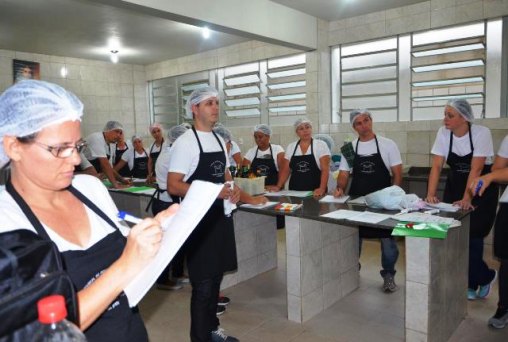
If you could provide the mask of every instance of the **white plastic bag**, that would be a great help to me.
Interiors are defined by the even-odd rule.
[[[393,185],[393,186],[388,187],[369,194],[365,196],[365,201],[367,205],[372,208],[384,209],[391,210],[414,209],[420,209],[424,207],[424,203],[417,195],[413,194],[406,194],[404,190],[398,186]]]

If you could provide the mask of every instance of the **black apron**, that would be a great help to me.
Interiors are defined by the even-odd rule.
[[[126,148],[122,150],[118,149],[118,147],[117,145],[115,157],[114,164],[115,165],[120,161],[123,154],[129,149],[128,145],[126,145]],[[118,172],[121,176],[126,177],[131,177],[131,171],[128,165],[129,164],[125,164]]]
[[[121,256],[126,243],[126,239],[107,215],[86,197],[71,185],[68,190],[82,202],[116,230],[88,249],[71,251],[61,252],[66,271],[79,291],[89,285],[105,270]],[[148,341],[147,331],[141,318],[137,307],[130,309],[127,298],[123,292],[110,304],[106,311],[100,316],[96,320],[85,332],[86,337],[88,342],[133,341]],[[38,219],[28,205],[9,182],[6,188],[40,236],[50,241],[49,236]]]
[[[233,216],[227,217],[224,214],[223,199],[217,199],[191,234],[185,246],[187,253],[187,262],[189,274],[191,281],[200,281],[221,275],[225,272],[232,271],[237,269],[237,259],[233,220]],[[194,127],[192,129],[197,140],[200,151],[199,162],[195,171],[186,182],[190,184],[195,180],[200,180],[216,183],[225,183],[225,174],[226,158],[223,147],[214,131],[213,133],[222,151],[214,152],[204,152],[196,131]]]
[[[313,150],[313,139],[311,139],[311,154],[307,155],[295,156],[296,151],[300,143],[300,139],[296,145],[293,154],[291,157],[289,165],[291,170],[291,177],[289,183],[289,190],[302,191],[313,191],[320,187],[321,179],[321,171],[318,166],[314,157]]]
[[[494,228],[494,255],[499,258],[504,259],[508,259],[508,203],[501,203],[498,211],[496,220]]]
[[[375,136],[375,140],[377,151],[375,154],[369,155],[358,155],[358,148],[360,139],[357,140],[356,147],[354,154],[354,158],[352,176],[352,182],[349,194],[355,196],[363,196],[382,189],[391,186],[391,175],[384,162],[380,153],[377,137]],[[392,230],[375,228],[371,227],[359,226],[360,238],[387,238],[391,237]]]
[[[278,172],[276,167],[274,158],[271,144],[269,144],[270,154],[269,158],[257,158],[259,148],[256,149],[255,156],[251,164],[251,170],[258,176],[266,176],[265,181],[265,185],[276,185],[278,180]]]
[[[152,165],[153,175],[156,176],[155,168],[156,162],[162,150],[164,142],[164,139],[162,139],[162,144],[161,142],[160,150],[157,152],[153,152],[153,150],[156,145],[155,141],[151,146],[150,149],[149,154],[152,160]]]
[[[446,162],[450,168],[447,178],[444,192],[443,201],[447,203],[452,203],[462,199],[467,185],[467,181],[471,167],[474,148],[472,140],[471,127],[469,123],[469,136],[471,152],[466,155],[461,157],[452,152],[453,140],[453,133],[450,131],[450,141],[448,155]],[[495,219],[499,192],[498,185],[492,183],[484,192],[482,196],[475,196],[472,200],[472,204],[475,208],[470,217],[470,238],[483,238],[489,234]],[[480,175],[485,175],[491,171],[491,165],[484,165]]]
[[[133,151],[134,155],[134,163],[132,171],[132,177],[142,179],[147,178],[148,174],[148,159],[149,159],[148,155],[145,150],[144,152],[145,156],[143,157],[136,157],[136,153],[137,152]]]

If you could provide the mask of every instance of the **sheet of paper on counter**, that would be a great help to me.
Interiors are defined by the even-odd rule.
[[[163,223],[164,232],[160,249],[155,257],[129,284],[124,290],[129,302],[130,307],[135,307],[153,285],[163,270],[170,262],[216,199],[223,187],[223,184],[215,184],[203,181],[195,180],[192,183],[184,199],[180,204],[180,208],[175,215]]]
[[[279,203],[280,202],[278,202],[269,201],[263,204],[242,204],[241,207],[246,208],[261,209],[270,207],[275,205]]]
[[[440,202],[438,203],[426,203],[426,207],[429,208],[434,209],[438,209],[442,211],[449,212],[455,212],[459,210],[461,208],[457,206],[455,206],[452,204],[450,203]]]
[[[448,224],[452,227],[457,227],[461,225],[459,221],[452,218],[439,216],[416,212],[408,213],[394,215],[390,218],[396,219],[395,220],[412,222],[433,223]]]
[[[348,200],[350,196],[347,196],[335,197],[331,195],[327,195],[325,196],[319,200],[319,202],[326,203],[344,203]]]
[[[357,222],[366,223],[370,223],[374,224],[385,220],[391,217],[391,215],[376,213],[367,211],[363,211],[341,210],[334,211],[320,216],[336,219],[344,219]]]

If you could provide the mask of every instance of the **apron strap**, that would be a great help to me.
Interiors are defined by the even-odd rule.
[[[95,213],[99,216],[111,226],[115,229],[119,229],[118,228],[114,222],[99,208],[89,199],[79,191],[71,185],[66,189],[68,190],[76,197],[87,206]]]

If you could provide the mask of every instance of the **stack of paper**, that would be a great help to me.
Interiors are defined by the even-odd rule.
[[[337,210],[320,216],[337,219],[344,219],[357,222],[364,223],[368,223],[375,224],[390,218],[392,216],[390,215],[377,213],[366,211],[339,210]]]
[[[331,195],[327,195],[325,196],[319,200],[319,202],[326,203],[344,203],[348,200],[350,196],[347,196],[335,197]]]
[[[269,201],[263,204],[242,204],[241,207],[246,208],[261,209],[270,207],[275,205],[279,203],[280,202],[271,202]]]
[[[459,210],[461,208],[452,204],[443,202],[438,202],[440,203],[426,203],[426,207],[431,208],[439,209],[439,210],[447,212],[455,212]]]

